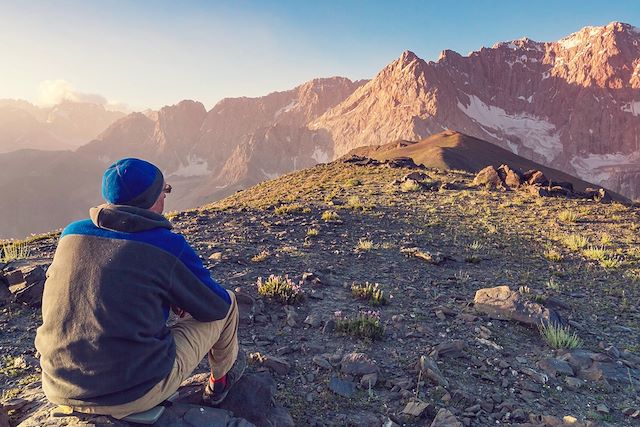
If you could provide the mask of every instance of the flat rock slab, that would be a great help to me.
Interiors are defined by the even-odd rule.
[[[184,381],[179,390],[181,395],[174,404],[168,407],[155,425],[162,427],[174,426],[178,427],[211,426],[229,427],[274,426],[289,427],[294,425],[291,417],[287,410],[275,404],[276,384],[269,374],[246,373],[231,390],[223,403],[217,408],[199,405],[204,382],[208,380],[209,373],[195,375]],[[132,424],[106,416],[77,414],[69,416],[57,417],[51,415],[56,406],[46,401],[43,394],[39,399],[41,407],[20,423],[19,427],[62,426],[128,426]]]
[[[510,290],[509,286],[499,286],[497,287],[480,289],[476,292],[474,300],[474,307],[479,311],[486,314],[492,318],[506,320],[514,320],[532,326],[538,326],[542,324],[560,324],[561,320],[558,314],[553,310],[545,307],[540,304],[525,300],[522,296],[520,292]]]
[[[430,427],[463,427],[463,424],[459,421],[457,419],[449,410],[442,408],[438,412]]]

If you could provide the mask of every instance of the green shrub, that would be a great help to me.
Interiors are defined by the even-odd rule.
[[[363,284],[353,283],[351,287],[352,295],[359,299],[368,300],[371,304],[375,306],[384,305],[388,302],[386,297],[383,292],[378,283],[372,283],[366,282]]]
[[[340,312],[335,312],[336,322],[336,331],[345,333],[349,335],[358,337],[370,340],[374,340],[382,338],[384,334],[384,328],[381,324],[380,320],[379,313],[374,311],[362,311],[354,318],[347,318]]]
[[[421,189],[421,185],[417,182],[413,180],[408,180],[401,183],[400,188],[402,192],[415,192],[420,190]]]
[[[590,247],[584,250],[582,255],[589,259],[594,260],[601,260],[605,259],[607,255],[607,251],[602,247],[590,246]]]
[[[613,241],[612,237],[610,234],[606,233],[602,233],[600,236],[600,243],[605,246],[609,246]]]
[[[558,291],[562,288],[561,287],[560,283],[556,281],[554,277],[552,277],[545,282],[545,287],[551,290]]]
[[[356,178],[349,178],[345,183],[346,186],[349,187],[353,187],[358,186],[362,184],[361,180]]]
[[[569,327],[565,327],[558,325],[550,324],[543,324],[539,328],[540,333],[545,340],[552,348],[559,349],[572,349],[581,347],[583,345],[583,341],[574,333],[570,331]]]
[[[553,248],[547,248],[543,254],[546,259],[553,262],[558,262],[562,261],[562,257],[561,253],[557,250]]]
[[[607,269],[614,269],[618,268],[622,265],[623,261],[621,257],[617,256],[612,256],[614,257],[606,257],[602,259],[599,260],[600,265],[604,268]]]
[[[585,248],[589,245],[588,239],[580,235],[576,234],[572,234],[563,238],[562,241],[570,250],[575,251]]]
[[[361,238],[358,242],[357,247],[356,245],[356,250],[361,251],[369,251],[375,248],[375,246],[372,240],[369,240]]]
[[[264,281],[260,276],[257,281],[258,292],[260,295],[272,298],[284,304],[291,304],[303,300],[302,286],[301,288],[302,282],[295,284],[286,274],[284,277],[275,275],[270,275],[269,278]]]
[[[319,234],[319,230],[316,228],[309,228],[307,231],[306,235],[310,237],[314,237],[318,235]]]
[[[482,260],[482,258],[478,255],[476,254],[472,254],[465,257],[465,262],[473,264],[479,264]]]
[[[580,219],[578,215],[578,214],[573,211],[569,210],[564,210],[560,212],[559,211],[558,217],[560,221],[567,223],[575,223],[579,221]]]
[[[483,248],[483,244],[481,242],[477,241],[474,241],[468,246],[470,250],[474,251],[478,251],[482,249]]]
[[[347,200],[346,205],[346,207],[356,210],[365,210],[365,207],[361,201],[360,197],[355,195],[354,196],[350,196]]]

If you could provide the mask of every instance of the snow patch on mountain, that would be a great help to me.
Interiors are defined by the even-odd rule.
[[[574,168],[578,177],[593,182],[603,182],[611,178],[611,174],[617,169],[624,166],[636,166],[640,161],[640,153],[625,154],[623,153],[616,153],[612,154],[590,154],[586,156],[575,156],[570,162]]]
[[[297,106],[297,100],[293,99],[285,106],[277,110],[274,114],[274,119],[278,118],[282,113],[284,113],[288,112]]]
[[[501,132],[505,137],[499,139],[507,140],[509,135],[519,138],[524,146],[530,148],[536,153],[542,156],[549,162],[553,161],[555,157],[562,152],[562,146],[559,135],[555,126],[542,118],[524,113],[511,115],[501,108],[494,106],[488,105],[474,95],[467,95],[469,99],[469,106],[465,105],[458,100],[457,105],[466,115],[481,125],[483,129],[488,128]]]
[[[621,106],[622,111],[629,112],[634,116],[640,116],[640,101],[634,101],[629,103],[623,104],[622,108]]]

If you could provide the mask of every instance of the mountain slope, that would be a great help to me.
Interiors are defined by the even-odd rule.
[[[563,425],[563,417],[574,426],[602,425],[637,426],[638,395],[630,391],[640,389],[640,312],[636,302],[640,296],[640,242],[637,234],[638,208],[573,199],[538,198],[524,192],[488,192],[471,187],[472,173],[427,169],[425,182],[449,183],[450,190],[404,192],[395,182],[416,169],[353,165],[337,161],[292,173],[237,193],[218,203],[169,216],[175,228],[196,248],[213,277],[238,294],[240,316],[239,339],[250,358],[248,373],[259,371],[274,378],[278,386],[276,400],[292,414],[295,425],[383,425],[386,421],[413,427],[431,425],[439,411],[446,410],[462,425]],[[17,422],[44,403],[35,364],[19,362],[31,358],[39,308],[13,303],[0,312],[0,345],[15,376],[0,376],[0,388],[32,402],[11,414]],[[557,350],[547,343],[535,326],[487,315],[474,300],[477,290],[507,285],[523,304],[540,304],[555,311],[583,343],[579,350]],[[271,274],[290,277],[306,297],[286,305],[257,291]],[[50,263],[57,237],[45,236],[30,245],[31,259],[17,263],[16,267]],[[369,340],[342,331],[344,320],[368,315],[369,325],[385,328],[379,339]],[[377,283],[388,303],[376,306],[367,298],[358,299],[351,286]],[[605,253],[597,260],[584,248],[575,248],[576,235]],[[580,222],[561,221],[564,211],[579,214]],[[75,418],[48,418],[53,423],[75,424]]]
[[[176,190],[174,199],[167,202],[169,209],[185,209],[226,196],[236,190],[299,168],[333,158],[333,147],[325,132],[308,131],[306,124],[343,100],[364,82],[337,77],[312,80],[288,91],[273,93],[259,98],[230,98],[220,101],[207,113],[201,103],[187,100],[172,106],[166,106],[156,113],[134,113],[116,122],[94,141],[79,149],[80,152],[92,155],[106,164],[122,157],[137,156],[148,159],[159,165]]]
[[[640,165],[640,30],[627,24],[614,22],[604,27],[587,27],[557,42],[536,42],[526,38],[497,44],[491,48],[483,48],[464,57],[453,51],[444,51],[437,62],[425,62],[410,51],[404,53],[342,103],[311,123],[311,129],[326,129],[335,143],[335,153],[339,156],[358,146],[383,144],[394,139],[418,140],[445,129],[453,129],[496,144],[524,157],[595,182],[633,198],[640,197],[638,176]]]

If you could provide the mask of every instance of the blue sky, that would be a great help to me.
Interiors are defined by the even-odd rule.
[[[436,60],[442,50],[451,49],[463,54],[497,42],[527,37],[540,41],[553,41],[589,25],[604,25],[615,20],[640,26],[640,2],[636,1],[436,1],[169,1],[88,1],[24,2],[0,0],[0,40],[3,50],[0,60],[0,98],[20,98],[45,103],[70,93],[80,99],[105,99],[112,103],[123,103],[134,109],[156,108],[185,99],[200,100],[209,110],[220,98],[232,96],[260,96],[276,90],[286,90],[313,78],[340,75],[354,79],[371,78],[383,67],[409,48],[425,60]]]

